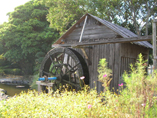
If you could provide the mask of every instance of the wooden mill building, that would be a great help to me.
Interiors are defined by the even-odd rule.
[[[113,78],[111,82],[110,86],[115,88],[115,90],[118,89],[118,84],[120,83],[120,79],[124,71],[125,70],[129,70],[129,64],[135,62],[139,54],[142,53],[145,59],[149,59],[149,49],[152,48],[152,45],[146,41],[151,39],[149,38],[151,37],[138,37],[137,35],[125,28],[99,18],[90,14],[86,14],[83,16],[63,35],[51,46],[54,47],[70,47],[74,49],[82,55],[87,64],[89,73],[89,84],[91,88],[95,87],[94,80],[96,83],[97,88],[98,92],[103,90],[102,83],[98,81],[98,74],[97,70],[99,61],[102,58],[106,58],[107,62],[108,62],[108,66],[113,72]]]

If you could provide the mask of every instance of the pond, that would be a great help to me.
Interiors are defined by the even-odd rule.
[[[18,85],[20,86],[16,85],[12,85],[2,84],[0,82],[0,88],[1,88],[7,91],[7,95],[12,96],[19,94],[23,91],[27,92],[29,89],[30,88],[29,85]]]

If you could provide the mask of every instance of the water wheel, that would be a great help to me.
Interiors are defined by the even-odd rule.
[[[85,81],[85,84],[89,84],[89,77],[88,68],[86,63],[82,56],[76,51],[73,49],[69,48],[65,48],[61,47],[62,48],[56,48],[52,49],[48,52],[43,60],[42,65],[41,63],[40,73],[40,77],[54,77],[58,78],[54,81],[53,89],[55,90],[61,88],[59,87],[64,85],[68,86],[71,89],[79,90],[84,84]],[[85,76],[84,82],[79,78],[83,76]],[[47,81],[46,79],[45,81]]]

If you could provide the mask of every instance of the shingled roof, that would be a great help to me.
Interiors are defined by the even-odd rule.
[[[130,38],[137,37],[139,36],[129,30],[123,27],[116,24],[114,24],[110,22],[103,19],[101,19],[88,13],[84,15],[80,18],[81,19],[76,22],[78,23],[76,23],[63,35],[54,43],[57,44],[62,40],[60,39],[62,39],[73,30],[74,30],[74,27],[79,23],[83,21],[87,15],[90,16],[98,21],[104,25],[118,34],[124,38]],[[143,46],[148,48],[152,48],[152,45],[146,41],[141,41],[137,42],[132,42],[135,44]]]

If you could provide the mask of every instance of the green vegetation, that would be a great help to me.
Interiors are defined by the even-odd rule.
[[[14,11],[9,13],[8,12],[9,18],[9,22],[2,25],[1,24],[0,31],[0,42],[4,45],[0,45],[0,46],[3,50],[4,51],[0,53],[1,55],[2,53],[6,60],[10,62],[11,64],[9,65],[15,64],[17,65],[24,75],[30,75],[35,74],[33,73],[39,69],[40,68],[33,68],[35,67],[39,67],[40,64],[47,51],[51,49],[51,45],[58,37],[59,36],[58,31],[54,30],[54,29],[49,27],[49,22],[47,22],[46,17],[48,13],[47,9],[49,9],[37,1],[30,1],[25,4],[17,7],[16,7]],[[11,70],[7,70],[8,72]]]
[[[66,30],[81,17],[86,13],[90,13],[103,19],[113,22],[129,29],[137,34],[141,29],[145,31],[144,32],[142,31],[142,35],[150,33],[151,32],[147,30],[151,25],[150,19],[151,21],[152,17],[153,16],[157,16],[156,9],[157,11],[156,0],[42,0],[45,5],[49,7],[48,11],[49,11],[47,18],[50,23],[50,26],[61,31],[65,31]],[[145,25],[142,24],[145,23]]]
[[[84,118],[88,117],[93,118],[139,118],[143,117],[146,118],[153,118],[157,117],[157,97],[152,96],[157,92],[156,77],[157,79],[157,70],[153,75],[146,76],[145,72],[144,61],[142,61],[142,55],[140,55],[135,67],[131,66],[132,70],[130,74],[125,73],[123,76],[126,88],[123,88],[123,83],[119,83],[120,90],[118,95],[112,92],[110,92],[106,82],[108,83],[108,81],[104,81],[111,73],[110,69],[107,68],[105,59],[102,59],[99,64],[99,76],[104,83],[105,91],[99,94],[93,89],[89,90],[87,85],[83,90],[78,92],[72,91],[62,91],[60,94],[58,90],[52,95],[51,93],[47,94],[43,93],[39,94],[35,91],[30,91],[27,93],[22,93],[16,97],[8,99],[7,101],[1,101],[0,104],[1,107],[0,112],[0,117],[17,117],[21,118],[30,117],[36,118],[41,117],[51,118],[49,117],[80,118]]]
[[[36,74],[39,68],[41,62],[47,51],[51,49],[51,44],[64,32],[69,28],[83,15],[88,12],[94,15],[125,27],[138,34],[143,35],[151,34],[151,19],[157,15],[156,11],[157,9],[155,0],[78,0],[31,0],[25,4],[17,7],[13,12],[8,13],[9,18],[9,22],[0,25],[0,75],[11,74],[21,74],[26,75],[35,74],[35,78],[38,78]],[[154,72],[153,76],[151,75],[146,76],[145,69],[141,55],[135,67],[131,65],[132,72],[129,74],[125,73],[123,76],[124,82],[119,84],[119,94],[114,93],[109,91],[108,85],[109,85],[111,79],[109,78],[112,73],[111,70],[106,67],[106,59],[101,59],[98,70],[99,74],[99,80],[104,84],[104,92],[98,94],[94,88],[90,90],[87,86],[81,91],[77,92],[73,91],[62,91],[60,94],[57,90],[53,95],[43,93],[39,94],[35,91],[30,91],[27,93],[22,93],[13,98],[11,98],[6,101],[0,101],[0,117],[38,117],[77,117],[75,118],[93,117],[97,118],[126,117],[132,118],[139,117],[148,117],[152,118],[157,117],[157,97],[154,97],[154,94],[157,94],[157,84],[156,86],[157,71]],[[36,88],[35,84],[36,80],[34,79],[32,86],[32,88]],[[146,23],[142,27],[141,23]],[[141,34],[138,31],[141,30]],[[141,22],[137,21],[141,20]]]
[[[38,81],[39,77],[39,75],[37,74],[35,75],[33,75],[32,79],[33,77],[33,81],[30,86],[31,88],[32,89],[33,89],[37,90],[37,86],[36,81]]]
[[[137,34],[142,35],[152,34],[151,19],[157,16],[156,9],[157,11],[156,0],[31,0],[23,5],[16,7],[13,12],[8,13],[9,18],[9,22],[0,25],[0,56],[2,53],[5,59],[7,68],[2,66],[3,63],[0,59],[0,72],[5,74],[9,73],[12,74],[13,73],[27,75],[37,74],[41,62],[46,53],[51,49],[51,44],[69,28],[83,15],[86,13],[90,13],[101,18],[120,25],[129,29]],[[19,68],[20,72],[14,72],[11,70]],[[141,34],[139,32],[141,29]],[[152,57],[150,54],[150,58]],[[4,72],[7,71],[7,73]]]
[[[6,59],[2,53],[0,56],[0,74],[1,76],[5,76],[7,74],[18,75],[22,74],[22,72],[18,65],[16,63],[12,63],[6,60]]]

